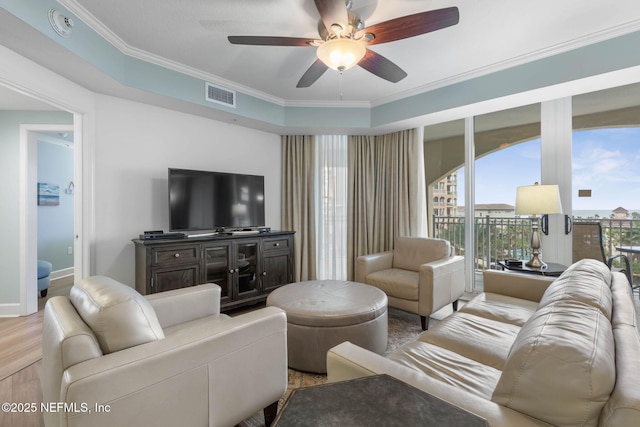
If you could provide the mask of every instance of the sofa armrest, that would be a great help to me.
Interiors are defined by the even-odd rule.
[[[221,290],[219,286],[215,284],[205,284],[201,285],[167,291],[145,296],[153,308],[160,324],[163,329],[203,317],[220,314],[220,300]]]
[[[61,388],[60,402],[86,402],[92,410],[95,405],[108,405],[110,412],[74,413],[60,413],[62,424],[102,426],[125,425],[234,425],[279,399],[286,391],[287,379],[286,314],[276,307],[268,307],[235,317],[221,319],[217,316],[201,319],[173,334],[166,335],[165,339],[133,347],[75,365],[65,371]]]
[[[492,270],[486,270],[484,273],[484,291],[503,295],[527,300],[535,302],[539,302],[547,288],[556,278],[531,274]]]
[[[329,350],[327,357],[328,381],[332,382],[341,381],[379,374],[386,374],[398,379],[442,400],[475,414],[487,420],[492,427],[506,426],[532,427],[549,426],[548,424],[460,389],[430,377],[420,371],[409,368],[377,354],[348,342],[345,342]]]
[[[391,269],[393,264],[393,252],[390,251],[367,255],[359,256],[356,261],[355,278],[355,282],[366,283],[366,276],[374,272],[384,270]]]

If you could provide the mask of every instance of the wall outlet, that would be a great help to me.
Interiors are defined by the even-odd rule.
[[[71,246],[67,248],[67,253],[68,255],[72,255],[73,253],[73,246],[72,248]]]

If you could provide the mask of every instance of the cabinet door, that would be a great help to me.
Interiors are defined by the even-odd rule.
[[[250,240],[246,241],[238,242],[235,245],[236,265],[235,272],[237,283],[237,299],[253,297],[259,293],[259,283],[257,274],[259,266],[258,258],[259,248],[259,244],[257,240]]]
[[[203,283],[215,283],[221,287],[221,304],[229,301],[232,297],[232,281],[234,270],[231,258],[231,245],[227,242],[205,247],[205,266],[204,279]]]
[[[152,269],[152,276],[150,285],[151,289],[147,289],[147,293],[155,293],[192,286],[196,285],[200,283],[200,264],[192,264],[178,267],[168,268],[158,268]]]
[[[290,264],[291,262],[291,257],[289,252],[275,251],[265,251],[263,258],[263,291],[267,292],[292,281]]]

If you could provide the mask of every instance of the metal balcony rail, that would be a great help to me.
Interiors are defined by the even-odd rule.
[[[498,261],[509,258],[524,259],[529,259],[531,255],[530,243],[532,223],[532,218],[498,217],[483,216],[474,218],[475,236],[475,269],[482,271],[488,269],[495,269]],[[573,218],[574,222],[586,221],[593,222],[600,222],[603,232],[603,245],[606,257],[618,254],[615,246],[640,246],[640,219],[623,219],[605,218],[593,219]],[[455,250],[456,254],[465,255],[466,251],[464,238],[465,230],[465,219],[461,217],[453,217],[433,216],[433,237],[447,239]],[[631,259],[634,265],[633,272],[640,275],[640,259]]]

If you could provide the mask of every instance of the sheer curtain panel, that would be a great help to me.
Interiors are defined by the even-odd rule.
[[[316,246],[317,260],[316,266],[318,279],[333,279],[344,280],[347,276],[347,146],[347,135],[324,135],[315,137],[315,161],[316,229],[317,242]]]

